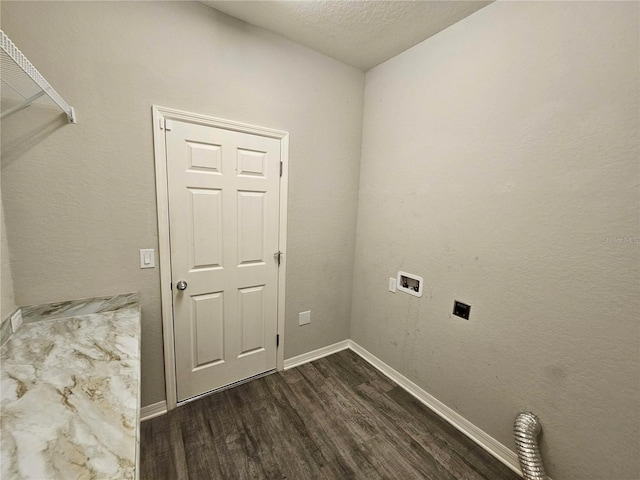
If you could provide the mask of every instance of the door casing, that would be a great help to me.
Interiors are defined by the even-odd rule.
[[[165,137],[165,126],[167,121],[176,120],[277,139],[280,143],[282,174],[280,178],[279,231],[279,249],[282,253],[280,267],[278,271],[277,318],[277,333],[279,337],[276,366],[277,370],[284,370],[284,340],[286,267],[287,197],[288,173],[288,156],[289,136],[288,132],[213,117],[154,105],[152,108],[158,225],[159,243],[159,261],[161,285],[161,296],[166,394],[167,410],[175,409],[177,405],[177,390],[175,360],[173,305],[173,297],[171,289],[171,276],[169,222],[169,202],[167,176],[167,163]]]

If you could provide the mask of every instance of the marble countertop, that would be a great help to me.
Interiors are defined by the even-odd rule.
[[[1,479],[135,479],[139,443],[140,347],[140,312],[137,293],[117,296],[23,308],[24,323],[2,347],[0,352],[1,368],[0,416],[1,426]]]

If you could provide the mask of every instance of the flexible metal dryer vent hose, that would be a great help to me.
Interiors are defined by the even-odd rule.
[[[514,435],[517,453],[522,472],[525,480],[547,480],[545,470],[537,441],[537,437],[541,431],[541,425],[537,416],[530,412],[523,412],[518,415],[514,422]]]

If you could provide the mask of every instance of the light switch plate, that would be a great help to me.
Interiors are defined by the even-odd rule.
[[[149,268],[155,268],[155,260],[154,249],[140,249],[140,269]]]
[[[391,278],[393,277],[389,278],[389,291],[395,293],[396,293],[397,289],[396,287],[397,283],[396,278]]]
[[[300,312],[299,315],[299,326],[310,324],[310,316],[311,312],[309,311],[305,311],[307,312]]]

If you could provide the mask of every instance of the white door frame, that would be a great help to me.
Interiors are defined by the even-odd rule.
[[[284,342],[286,266],[287,198],[288,172],[288,156],[289,136],[288,132],[202,115],[154,105],[152,109],[158,222],[159,248],[159,259],[161,286],[161,296],[165,374],[167,410],[175,409],[177,405],[177,385],[176,381],[173,306],[173,298],[171,288],[170,240],[169,233],[169,200],[168,195],[166,147],[164,129],[167,120],[183,121],[277,139],[280,141],[282,169],[280,180],[279,231],[279,249],[282,253],[280,267],[278,271],[277,302],[277,333],[279,337],[279,344],[277,348],[277,370],[284,370]]]

